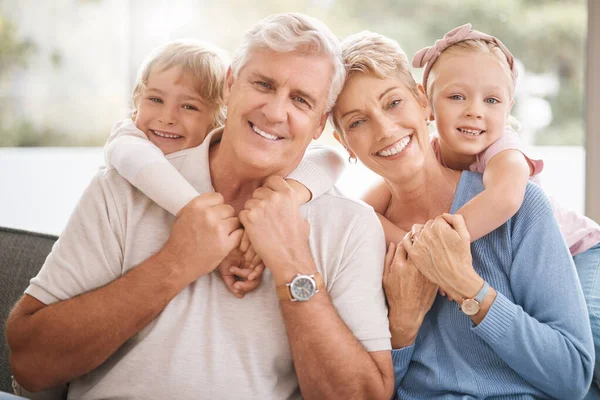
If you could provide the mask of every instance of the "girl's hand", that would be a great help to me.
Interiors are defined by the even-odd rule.
[[[473,270],[470,248],[470,237],[463,218],[459,215],[444,214],[427,222],[416,239],[405,238],[403,242],[410,259],[422,274],[441,288],[450,299],[457,301],[475,296],[483,284],[483,279]]]
[[[401,348],[411,345],[416,338],[419,329],[426,314],[430,309],[437,295],[438,286],[427,279],[414,265],[408,256],[402,242],[397,246],[391,243],[386,254],[383,277],[383,285],[389,307],[389,321],[393,348]],[[405,240],[409,240],[410,233],[405,236]]]

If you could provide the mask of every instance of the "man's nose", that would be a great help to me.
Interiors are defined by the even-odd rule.
[[[281,123],[286,121],[287,119],[286,99],[282,96],[271,96],[263,107],[262,111],[266,119],[270,123]]]

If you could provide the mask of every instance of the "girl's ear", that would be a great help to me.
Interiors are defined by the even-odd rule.
[[[135,109],[132,113],[131,119],[135,122],[137,117],[137,109]]]
[[[345,140],[340,135],[337,131],[333,131],[333,135],[336,140],[343,146],[348,153],[351,158],[356,158],[356,156],[354,152],[350,149],[349,148],[345,142]]]

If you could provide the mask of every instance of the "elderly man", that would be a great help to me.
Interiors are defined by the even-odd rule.
[[[170,160],[201,194],[184,208],[175,221],[111,169],[102,169],[87,189],[48,260],[13,311],[7,327],[12,366],[17,380],[34,391],[70,381],[69,398],[230,398],[283,399],[292,398],[361,399],[390,398],[393,387],[389,334],[381,281],[385,239],[374,212],[338,194],[335,189],[299,208],[289,185],[282,179],[298,166],[310,141],[321,136],[328,113],[343,85],[344,74],[337,40],[321,22],[295,13],[269,17],[249,30],[233,59],[225,90],[229,114],[225,127],[212,132],[201,146],[170,155]],[[259,288],[240,299],[232,295],[213,271],[240,242],[240,221],[268,269]]]

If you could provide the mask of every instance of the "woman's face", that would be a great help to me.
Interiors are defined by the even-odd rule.
[[[418,99],[402,80],[395,76],[382,79],[362,73],[356,73],[348,79],[333,111],[335,118],[343,132],[344,142],[363,164],[382,177],[393,181],[414,175],[423,165],[428,150],[433,155],[429,141],[429,136],[426,121],[430,111],[424,93],[419,93]]]

